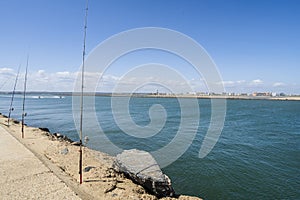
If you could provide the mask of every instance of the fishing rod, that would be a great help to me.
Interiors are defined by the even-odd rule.
[[[12,93],[10,106],[9,111],[8,120],[8,124],[6,125],[10,126],[9,125],[11,114],[11,112],[15,109],[11,106],[13,106],[13,102],[15,94],[16,87],[18,79],[21,66],[22,65],[19,65],[18,70],[15,81],[13,91]]]
[[[88,0],[86,0],[85,18],[84,23],[84,33],[83,46],[82,63],[82,67],[81,88],[81,92],[80,109],[80,147],[79,154],[80,152],[79,159],[79,170],[80,180],[80,184],[82,184],[82,147],[83,123],[83,104],[84,86],[84,69],[85,65],[86,43],[86,36],[87,24],[88,6]]]
[[[24,85],[23,99],[22,112],[22,126],[21,130],[22,134],[22,138],[24,138],[24,123],[25,117],[27,114],[25,112],[25,103],[26,95],[27,79],[28,66],[29,58],[29,54],[27,57],[27,61],[25,74]]]

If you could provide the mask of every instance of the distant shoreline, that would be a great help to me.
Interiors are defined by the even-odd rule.
[[[300,95],[290,96],[254,96],[232,95],[205,95],[183,94],[158,94],[136,93],[132,93],[134,94],[126,93],[97,93],[87,92],[83,94],[85,95],[83,96],[101,96],[112,97],[110,96],[119,97],[126,97],[147,98],[187,98],[208,99],[217,99],[238,100],[276,100],[287,101],[285,100],[292,101],[299,101],[300,99]],[[67,96],[77,96],[81,95],[80,93],[66,92],[28,92],[27,95],[33,94],[34,95],[46,95]],[[0,95],[9,95],[12,93],[10,92],[0,92]],[[22,94],[22,92],[16,92],[16,94]]]
[[[132,95],[133,97],[150,98],[188,98],[207,99],[218,99],[237,100],[283,100],[281,101],[288,100],[295,101],[300,100],[300,96],[290,96],[276,97],[260,96],[254,97],[256,96],[234,96],[216,95],[206,96],[188,95]],[[115,96],[127,96],[125,95],[112,95]]]

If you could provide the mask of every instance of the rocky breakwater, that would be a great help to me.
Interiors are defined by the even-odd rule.
[[[145,151],[133,149],[129,150],[124,150],[121,154],[117,154],[114,166],[116,170],[123,173],[132,180],[137,183],[144,187],[149,193],[151,193],[160,198],[163,197],[171,197],[175,196],[175,192],[171,184],[170,178],[162,172],[159,166],[156,161],[151,154]]]

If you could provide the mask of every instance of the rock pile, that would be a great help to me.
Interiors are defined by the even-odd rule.
[[[175,196],[174,190],[171,184],[171,181],[167,175],[163,174],[159,166],[155,160],[150,153],[139,150],[133,149],[131,150],[125,150],[120,154],[117,155],[116,160],[114,164],[116,170],[123,173],[135,182],[143,186],[146,190],[160,198],[160,197]]]

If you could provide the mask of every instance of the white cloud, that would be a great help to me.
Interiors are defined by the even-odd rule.
[[[237,81],[236,82],[236,83],[241,84],[245,83],[247,81],[243,80],[239,80]]]
[[[254,79],[256,80],[252,80],[250,83],[250,85],[259,85],[263,84],[263,81],[259,79]]]
[[[70,72],[66,71],[62,72],[56,72],[56,75],[60,77],[68,77],[72,74]]]
[[[0,68],[0,75],[3,76],[15,76],[16,74],[12,68]]]
[[[0,68],[0,73],[12,72],[15,71],[11,68]]]
[[[247,82],[244,80],[240,80],[236,81],[228,80],[229,81],[224,81],[217,83],[219,84],[223,84],[223,86],[227,87],[234,86],[238,86]]]
[[[217,83],[220,84],[221,84],[225,87],[236,87],[244,85],[246,82],[245,80],[240,80],[236,81],[224,81]]]
[[[43,77],[47,74],[45,74],[45,70],[39,70],[37,71],[37,75],[38,75],[42,77]]]
[[[101,73],[85,72],[85,88],[88,90],[92,90],[95,88],[97,92],[112,92],[117,84],[124,86],[124,90],[127,88],[137,87],[136,89],[142,92],[155,92],[157,88],[161,92],[167,91],[176,93],[177,92],[207,92],[208,89],[204,79],[192,79],[188,80],[178,79],[175,75],[172,79],[166,74],[142,74],[125,77],[120,77],[109,74],[106,74],[101,77]],[[38,70],[28,72],[28,91],[73,91],[76,79],[80,85],[81,72],[77,72],[63,71],[51,73],[44,70]],[[292,85],[281,82],[265,82],[260,79],[248,80],[250,81],[242,80],[225,80],[216,84],[223,84],[227,92],[245,92],[250,93],[256,91],[267,91],[282,92],[280,91],[295,93],[299,90],[299,86]],[[0,91],[11,91],[14,85],[16,74],[15,70],[11,68],[0,68]],[[17,91],[23,91],[24,75],[24,71],[19,75],[19,79],[17,85]]]
[[[207,91],[207,87],[205,82],[204,80],[199,78],[200,79],[194,79],[188,80],[188,84],[189,84],[193,91],[193,92],[206,91]]]
[[[13,88],[15,81],[16,75],[17,73],[13,70],[15,69],[9,68],[0,68],[0,90],[5,90],[5,88]]]
[[[234,85],[236,83],[233,81],[222,81],[222,83],[225,87],[226,86]]]
[[[273,87],[278,87],[285,86],[287,84],[280,82],[275,82],[274,84],[273,82]]]
[[[108,82],[115,82],[119,80],[120,80],[120,78],[116,76],[110,75],[105,75],[103,76],[101,81]]]

